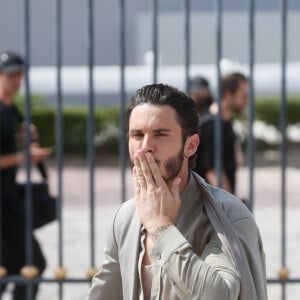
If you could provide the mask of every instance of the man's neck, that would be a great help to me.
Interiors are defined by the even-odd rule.
[[[222,120],[226,121],[231,120],[233,116],[233,112],[229,108],[226,103],[226,102],[222,100],[221,104],[222,116]],[[211,106],[210,111],[213,115],[216,115],[218,112],[218,108],[217,103],[213,103]]]
[[[13,102],[13,97],[10,95],[9,95],[0,89],[0,103],[1,103],[6,106],[8,106],[12,104]]]
[[[188,183],[189,177],[189,172],[186,174],[181,174],[177,177],[181,177],[180,178],[179,193],[182,193],[186,187]],[[172,181],[167,182],[168,188],[171,189],[173,184],[173,181],[175,180],[170,180]]]
[[[227,121],[231,120],[233,116],[233,112],[232,111],[228,106],[226,102],[227,101],[222,101],[222,119],[226,121]]]
[[[190,172],[188,168],[186,168],[184,172],[180,175],[181,181],[179,187],[179,193],[181,194],[185,189],[188,183],[189,179]]]

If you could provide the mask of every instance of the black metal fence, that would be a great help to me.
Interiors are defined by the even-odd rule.
[[[287,114],[286,72],[287,50],[287,19],[288,15],[287,0],[281,0],[281,81],[281,95],[280,128],[282,139],[280,146],[281,160],[281,262],[282,269],[281,277],[268,279],[268,284],[277,284],[281,286],[282,294],[281,299],[286,299],[286,284],[300,283],[300,278],[289,278],[285,271],[286,267],[286,151],[287,145],[286,138]],[[57,182],[58,250],[58,265],[61,271],[64,271],[63,242],[63,229],[62,210],[64,201],[62,192],[63,186],[63,121],[62,114],[63,100],[61,70],[63,64],[62,57],[62,0],[56,0],[54,29],[56,34],[56,67],[57,71],[56,118],[56,149]],[[94,87],[93,72],[95,49],[94,0],[86,0],[88,14],[86,19],[88,31],[87,33],[88,41],[87,45],[89,77],[88,125],[87,136],[89,173],[90,225],[90,258],[91,274],[96,265],[95,258],[95,194],[94,190],[95,184],[94,176],[95,158],[93,141],[94,133]],[[126,149],[125,115],[126,98],[125,83],[126,51],[126,0],[118,0],[119,31],[115,33],[118,37],[119,59],[120,81],[120,149],[120,166],[122,182],[121,201],[125,201],[126,197],[125,179],[127,162]],[[248,145],[247,149],[249,177],[249,198],[251,210],[255,204],[253,193],[254,162],[255,146],[253,134],[254,112],[254,91],[253,70],[255,63],[255,26],[256,0],[248,0],[248,8],[249,20],[248,29],[249,51],[249,80],[250,84],[248,118]],[[24,50],[26,62],[25,75],[25,90],[26,102],[25,117],[27,124],[31,124],[31,113],[30,100],[31,94],[29,76],[30,59],[31,55],[30,0],[23,0],[24,30]],[[63,284],[68,283],[77,283],[88,282],[90,278],[75,278],[63,277],[60,272],[55,280],[43,277],[25,278],[20,275],[1,277],[0,283],[4,284],[10,282],[27,284],[27,299],[32,299],[32,284],[37,283],[52,283],[60,285],[58,299],[63,299]],[[25,229],[27,241],[26,248],[26,263],[29,267],[32,263],[32,247],[30,241],[30,232],[32,232],[32,208],[30,180],[31,176],[31,168],[29,152],[30,137],[29,128],[27,127],[26,143],[27,153],[26,171],[28,183],[26,190],[26,212],[27,216]],[[182,0],[182,13],[184,17],[184,40],[183,40],[185,52],[182,63],[185,68],[185,84],[187,89],[190,72],[191,60],[190,56],[191,34],[190,24],[191,16],[191,0]],[[158,54],[159,50],[158,37],[160,29],[158,20],[159,14],[159,0],[151,0],[150,13],[152,17],[152,49],[154,56],[152,70],[153,77],[152,81],[157,82],[159,65]],[[216,41],[215,58],[215,64],[217,72],[217,82],[220,83],[221,74],[220,63],[222,56],[222,47],[223,35],[222,28],[223,0],[215,0],[215,15],[216,25],[215,37]],[[221,168],[222,164],[220,152],[222,140],[221,133],[221,119],[220,114],[216,120],[216,135],[215,146],[216,167],[218,171],[218,182],[221,183]],[[221,107],[220,84],[218,84],[218,94],[217,101],[220,113]]]

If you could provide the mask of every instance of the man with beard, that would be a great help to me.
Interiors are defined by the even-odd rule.
[[[239,139],[233,129],[233,118],[235,113],[241,113],[246,107],[248,100],[248,85],[247,78],[241,73],[235,72],[223,76],[221,82],[222,95],[221,108],[221,122],[223,140],[221,153],[223,165],[222,180],[222,188],[235,195],[236,185],[236,170],[238,166],[243,164],[243,154],[240,145]],[[215,149],[214,141],[215,137],[215,131],[214,116],[217,112],[216,103],[213,103],[210,109],[212,113],[209,118],[199,123],[200,127],[200,136],[201,142],[197,151],[197,162],[194,171],[204,178],[205,178],[207,182],[213,185],[217,185],[217,175],[215,169],[214,157]]]
[[[258,229],[251,214],[245,206],[231,195],[222,190],[209,185],[199,176],[191,171],[199,142],[198,129],[198,119],[194,103],[188,96],[174,88],[163,84],[152,84],[139,89],[133,98],[127,112],[127,120],[130,158],[132,163],[135,197],[123,204],[115,215],[105,251],[105,259],[99,271],[94,277],[88,296],[88,300],[125,299],[163,299],[167,300],[190,299],[212,300],[220,299],[267,300],[264,258],[262,245]]]

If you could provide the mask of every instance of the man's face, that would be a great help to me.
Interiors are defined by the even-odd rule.
[[[248,83],[246,82],[241,82],[238,89],[235,94],[232,95],[232,107],[234,112],[238,113],[242,112],[245,108],[248,102],[248,88],[249,90]]]
[[[0,88],[7,94],[12,97],[14,97],[18,92],[20,88],[22,82],[23,74],[21,70],[20,72],[16,72],[11,74],[4,73],[0,73]]]
[[[172,107],[167,105],[161,106],[146,104],[135,106],[131,114],[129,124],[129,150],[130,158],[132,162],[136,153],[140,151],[147,152],[151,152],[160,170],[162,176],[166,182],[170,181],[179,175],[182,170],[184,160],[187,169],[187,159],[184,159],[184,146],[182,140],[182,129],[176,118],[176,112]]]

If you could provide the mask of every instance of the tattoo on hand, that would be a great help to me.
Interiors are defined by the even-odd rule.
[[[167,225],[158,227],[151,231],[149,233],[154,242],[156,242],[159,238],[163,232],[171,226],[173,225],[171,224]]]

